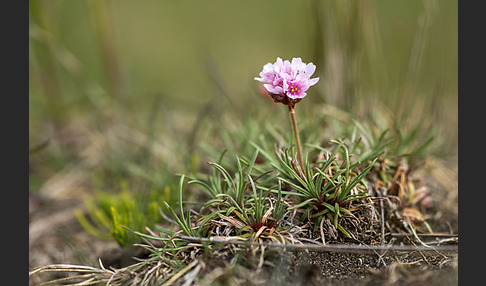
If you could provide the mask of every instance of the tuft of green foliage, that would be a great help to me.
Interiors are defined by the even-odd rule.
[[[144,231],[145,227],[154,227],[155,224],[162,221],[159,211],[162,205],[168,202],[173,203],[172,190],[168,186],[161,192],[155,189],[149,190],[146,200],[143,200],[141,195],[136,193],[131,190],[127,181],[120,181],[120,191],[113,193],[99,190],[96,195],[85,200],[86,213],[79,209],[75,209],[75,215],[82,227],[94,236],[101,239],[115,239],[120,246],[127,247],[131,246],[138,241],[138,236],[126,231],[124,227],[139,231]]]
[[[195,178],[188,183],[199,187],[209,195],[209,200],[202,204],[201,211],[209,214],[202,216],[200,227],[207,229],[205,233],[214,230],[214,225],[203,223],[209,221],[209,219],[217,215],[230,226],[237,229],[232,232],[228,232],[232,235],[237,235],[243,238],[251,236],[256,240],[261,233],[268,229],[273,233],[277,227],[279,219],[283,216],[283,204],[280,190],[277,198],[269,198],[270,192],[261,190],[258,185],[267,183],[276,176],[268,178],[261,182],[257,182],[270,172],[251,177],[253,172],[258,172],[258,168],[254,166],[260,152],[256,151],[250,160],[242,158],[236,157],[237,167],[237,171],[233,174],[219,163],[208,162],[213,167],[211,175],[208,175],[206,180]],[[220,157],[220,163],[225,152]]]
[[[275,154],[277,161],[270,164],[279,172],[279,180],[291,187],[292,191],[284,193],[298,197],[298,203],[289,209],[296,209],[303,208],[304,212],[301,220],[311,219],[314,225],[314,230],[319,226],[322,219],[326,216],[333,222],[335,227],[337,228],[347,236],[351,237],[347,231],[338,223],[338,219],[344,215],[353,215],[348,209],[353,201],[369,197],[368,188],[366,184],[363,180],[375,162],[376,158],[368,166],[364,167],[360,161],[352,162],[352,155],[346,146],[344,141],[330,140],[337,145],[331,153],[329,151],[319,146],[314,147],[324,152],[324,156],[311,165],[308,160],[304,163],[305,165],[304,170],[299,169],[295,159],[292,157],[288,149]],[[266,154],[267,159],[272,160],[270,156]]]

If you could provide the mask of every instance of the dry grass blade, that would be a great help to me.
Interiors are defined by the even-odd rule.
[[[219,214],[220,218],[230,223],[232,223],[230,224],[238,229],[245,227],[245,224],[244,224],[240,221],[231,217],[226,216],[221,214]]]
[[[254,236],[254,240],[256,241],[262,233],[267,227],[266,226],[262,226],[255,234]]]
[[[421,251],[426,252],[443,252],[458,253],[458,245],[428,246],[400,245],[366,245],[344,244],[328,244],[324,245],[301,237],[301,241],[309,241],[315,243],[288,244],[276,243],[251,242],[238,240],[217,240],[202,238],[180,236],[180,238],[190,241],[197,242],[211,242],[224,243],[238,245],[264,246],[268,248],[283,248],[289,250],[307,250],[329,252],[356,253],[375,253],[378,251],[388,251],[411,252]]]
[[[29,276],[42,272],[48,272],[52,271],[57,272],[75,272],[96,273],[98,274],[113,273],[113,271],[107,270],[103,268],[104,269],[94,268],[96,267],[78,265],[62,264],[53,264],[55,265],[50,265],[36,268],[33,270],[29,272]]]
[[[80,273],[84,273],[68,277],[55,279],[50,281],[39,284],[40,285],[94,285],[99,283],[107,281],[116,273],[103,267],[101,268],[102,269],[88,266],[77,265],[63,264],[56,264],[37,268],[29,272],[29,277],[42,273],[47,272],[59,272]],[[65,283],[69,281],[69,284],[59,284],[61,283]],[[81,281],[76,283],[76,280]]]
[[[324,230],[323,228],[324,218],[322,218],[320,222],[320,226],[319,226],[321,237],[321,238],[323,245],[326,245],[325,236]]]

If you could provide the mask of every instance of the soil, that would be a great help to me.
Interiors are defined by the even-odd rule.
[[[271,285],[457,285],[457,256],[445,257],[422,255],[418,253],[406,253],[380,256],[368,254],[363,254],[302,251],[290,253],[285,263],[281,263],[272,274]]]

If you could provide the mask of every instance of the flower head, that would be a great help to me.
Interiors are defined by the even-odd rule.
[[[256,77],[253,79],[264,83],[263,85],[273,98],[275,102],[280,102],[287,105],[294,105],[305,97],[309,87],[317,83],[319,79],[318,77],[312,79],[310,78],[315,71],[316,67],[313,63],[306,64],[302,62],[301,58],[293,58],[291,62],[287,60],[284,61],[278,57],[275,63],[267,63],[263,68],[259,75],[261,77]]]

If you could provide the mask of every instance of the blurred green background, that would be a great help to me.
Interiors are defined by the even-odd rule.
[[[294,57],[316,64],[319,83],[310,89],[307,98],[298,105],[298,118],[313,117],[316,110],[325,105],[358,115],[365,115],[383,109],[387,110],[399,124],[423,120],[440,129],[443,148],[454,155],[457,151],[458,41],[458,0],[397,0],[393,1],[307,0],[232,1],[228,0],[184,1],[140,1],[62,0],[35,1],[29,2],[29,172],[30,192],[40,192],[52,197],[82,196],[76,190],[111,189],[116,193],[120,181],[127,180],[138,190],[157,190],[164,194],[168,183],[174,181],[174,174],[194,167],[194,158],[183,155],[199,144],[197,130],[209,124],[240,124],[255,114],[288,124],[284,108],[269,108],[270,102],[259,93],[259,83],[253,79],[266,63],[275,61],[277,57],[290,60]]]

